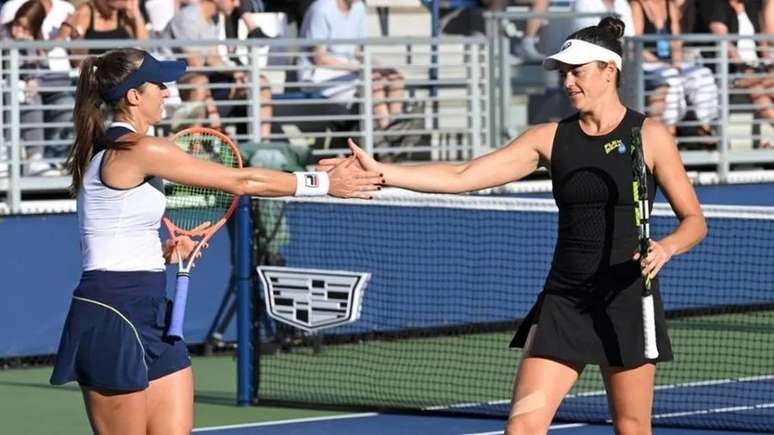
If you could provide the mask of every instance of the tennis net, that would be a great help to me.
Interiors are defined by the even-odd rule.
[[[371,201],[300,199],[259,200],[260,260],[291,267],[368,272],[372,275],[363,297],[361,316],[356,322],[310,334],[264,318],[258,324],[263,349],[255,389],[258,401],[355,407],[427,410],[507,416],[513,377],[521,354],[508,348],[511,336],[536,299],[550,267],[556,236],[556,209],[551,199],[480,196],[422,195],[403,192]],[[661,287],[676,361],[658,365],[653,421],[655,425],[742,430],[774,431],[774,269],[770,259],[774,245],[774,208],[760,207],[705,206],[710,235],[690,253],[672,260],[661,274]],[[557,421],[603,422],[610,419],[599,369],[589,366],[558,411]],[[673,229],[678,221],[665,204],[655,204],[651,231],[656,239]]]

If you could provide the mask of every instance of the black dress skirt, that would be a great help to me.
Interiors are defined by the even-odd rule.
[[[621,273],[612,272],[608,279],[602,279],[597,287],[590,291],[581,293],[545,290],[539,295],[536,303],[521,324],[511,343],[511,347],[524,347],[531,326],[536,326],[530,351],[530,355],[585,364],[594,364],[606,367],[633,368],[648,362],[668,361],[673,359],[671,345],[667,332],[657,278],[653,282],[657,347],[660,355],[654,361],[644,357],[644,342],[641,288],[638,265],[632,261],[613,268]],[[628,275],[635,279],[621,279]]]

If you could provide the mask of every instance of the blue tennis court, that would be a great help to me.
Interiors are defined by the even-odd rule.
[[[316,418],[196,429],[195,433],[218,435],[311,435],[344,434],[383,435],[500,435],[504,424],[503,420],[448,417],[363,413],[327,418]],[[614,433],[609,425],[594,425],[579,423],[559,423],[551,426],[549,433],[557,435],[585,435]],[[655,428],[654,435],[755,435],[764,433],[661,428]]]

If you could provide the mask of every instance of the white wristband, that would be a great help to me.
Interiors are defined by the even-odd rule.
[[[296,179],[296,185],[295,196],[322,196],[327,195],[330,183],[328,173],[326,172],[294,172]]]

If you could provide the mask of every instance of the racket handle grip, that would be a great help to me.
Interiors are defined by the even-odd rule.
[[[654,302],[652,294],[650,294],[642,298],[642,306],[644,342],[644,354],[647,359],[656,359],[659,355],[656,338],[655,317]]]
[[[189,281],[189,274],[181,272],[177,274],[175,297],[174,299],[170,323],[167,335],[173,337],[184,338],[183,333],[183,328],[186,304],[187,300]]]

